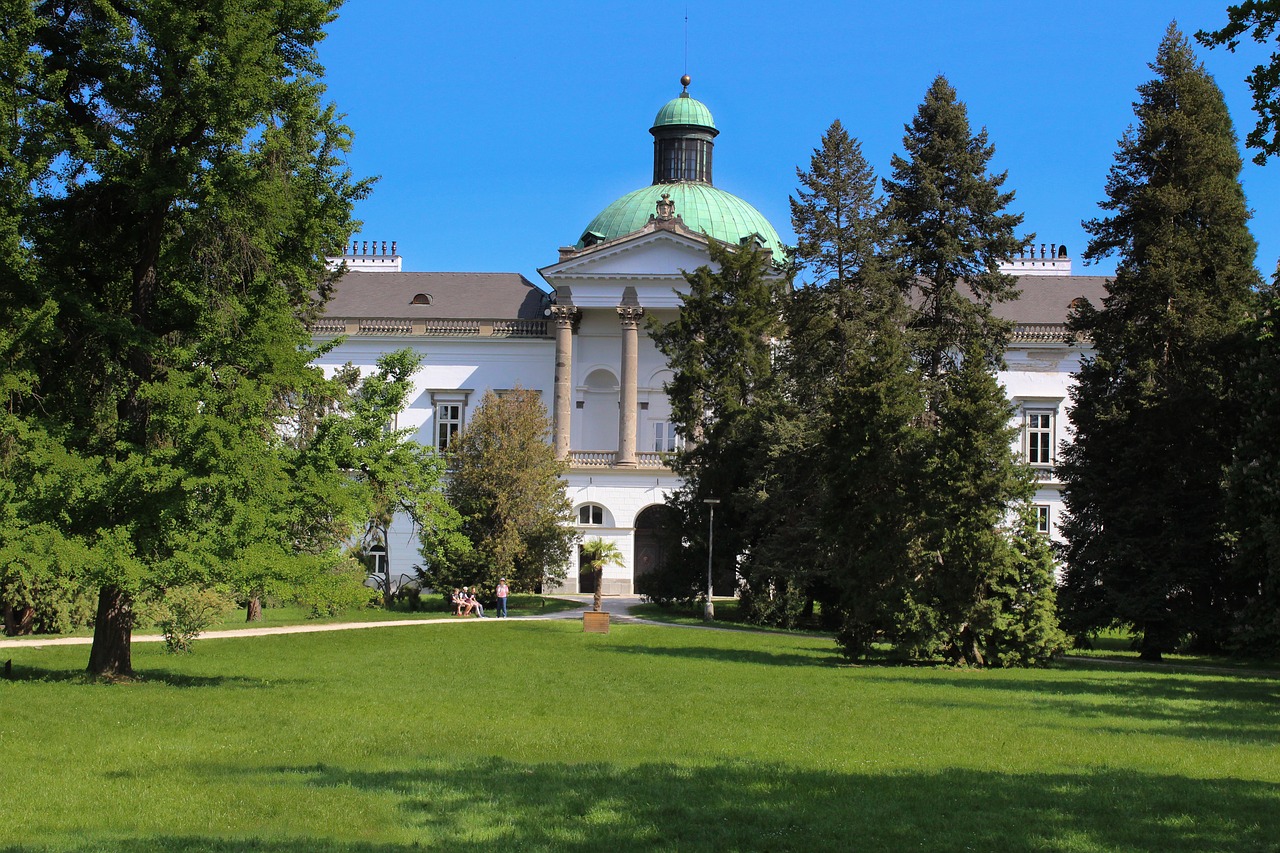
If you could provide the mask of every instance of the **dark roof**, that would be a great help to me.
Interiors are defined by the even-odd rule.
[[[510,319],[542,319],[549,295],[518,273],[348,272],[339,282],[325,310],[325,316],[335,318]],[[1022,324],[1059,324],[1065,322],[1073,299],[1083,297],[1101,308],[1108,276],[1019,276],[1018,283],[1021,294],[1017,300],[998,304],[993,308],[996,316]],[[414,297],[424,293],[430,297],[430,304],[414,304]]]
[[[1083,297],[1099,309],[1106,294],[1105,285],[1110,279],[1104,276],[1018,276],[1018,285],[1021,293],[1017,300],[996,304],[993,312],[998,317],[1020,323],[1049,324],[1066,322],[1072,300]]]
[[[542,319],[549,295],[519,273],[368,272],[353,272],[345,274],[336,286],[333,296],[325,308],[325,316],[335,318],[514,319]],[[429,304],[415,304],[414,300],[421,293],[430,298]]]

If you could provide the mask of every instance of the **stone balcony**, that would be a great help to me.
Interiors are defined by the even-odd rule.
[[[578,450],[570,452],[569,465],[571,469],[617,469],[617,451]],[[670,470],[667,460],[668,454],[642,451],[636,454],[636,465],[633,469],[628,466],[623,470]]]
[[[1055,468],[1051,467],[1032,466],[1032,471],[1034,476],[1034,480],[1038,485],[1061,486],[1061,481]]]
[[[548,321],[543,319],[426,319],[326,318],[315,321],[310,327],[311,334],[321,335],[382,336],[473,337],[488,338],[548,338]]]

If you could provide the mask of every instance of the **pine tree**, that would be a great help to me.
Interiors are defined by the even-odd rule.
[[[815,284],[831,283],[837,285],[851,283],[880,257],[884,240],[881,218],[884,203],[877,195],[874,171],[864,158],[859,140],[850,137],[837,118],[822,136],[820,147],[814,150],[808,171],[796,168],[801,187],[790,201],[792,224],[798,239],[792,251],[793,260],[813,275]]]
[[[1010,425],[1015,411],[995,375],[984,362],[982,350],[975,343],[958,366],[945,376],[937,410],[937,424],[929,437],[924,477],[929,503],[923,528],[927,560],[934,564],[910,589],[913,606],[906,613],[923,616],[916,625],[904,619],[898,624],[904,642],[921,651],[940,652],[950,660],[978,665],[1045,662],[1065,645],[1057,621],[1053,573],[1044,566],[1048,543],[1031,542],[1027,519],[1033,483],[1029,470],[1015,459],[1010,447],[1016,433]]]
[[[807,170],[796,169],[802,186],[791,202],[793,226],[799,238],[792,257],[797,267],[815,278],[797,289],[786,304],[787,340],[778,364],[788,391],[783,397],[791,441],[774,443],[785,450],[775,464],[792,481],[777,502],[797,517],[786,526],[795,543],[788,550],[807,571],[798,577],[841,619],[843,646],[851,656],[861,655],[884,626],[886,580],[905,572],[916,524],[903,499],[918,472],[911,469],[919,387],[903,338],[906,306],[901,285],[886,257],[888,234],[875,174],[861,153],[861,147],[836,120],[823,136]]]
[[[886,311],[868,316],[865,343],[850,352],[843,371],[834,381],[828,408],[819,422],[825,490],[818,505],[824,542],[829,542],[830,576],[839,593],[840,624],[837,638],[844,653],[851,658],[866,656],[873,641],[900,637],[898,619],[904,594],[923,562],[923,524],[927,517],[921,487],[927,432],[922,429],[925,402],[916,366],[902,333],[901,312]]]
[[[1109,215],[1084,223],[1092,238],[1084,257],[1090,261],[1118,254],[1117,273],[1100,310],[1084,305],[1069,320],[1074,333],[1093,342],[1095,354],[1082,365],[1072,392],[1075,439],[1062,456],[1067,510],[1063,531],[1069,542],[1063,599],[1071,629],[1080,634],[1115,621],[1132,626],[1141,636],[1141,657],[1156,660],[1188,636],[1204,647],[1223,641],[1229,612],[1238,604],[1227,580],[1222,477],[1238,433],[1240,417],[1234,397],[1239,335],[1253,301],[1255,243],[1246,226],[1249,216],[1239,178],[1241,166],[1234,130],[1221,93],[1175,25],[1170,25],[1151,66],[1156,78],[1138,88],[1137,124],[1122,137],[1101,206]]]
[[[935,78],[904,137],[905,156],[892,157],[893,177],[883,182],[888,194],[887,213],[894,227],[899,264],[915,280],[914,309],[910,324],[914,345],[926,382],[936,383],[974,343],[991,369],[1001,366],[1009,325],[992,314],[993,305],[1016,297],[1016,278],[999,272],[999,262],[1016,255],[1032,238],[1015,236],[1023,216],[1006,212],[1014,193],[1001,191],[1007,174],[989,175],[986,170],[994,152],[985,129],[971,135],[967,109],[944,77]]]
[[[1014,195],[1001,190],[1007,176],[986,172],[994,152],[985,130],[972,134],[965,107],[944,77],[936,78],[903,137],[906,157],[893,157],[893,177],[885,181],[897,263],[914,288],[907,323],[909,344],[921,385],[924,409],[919,417],[918,474],[899,511],[914,526],[908,554],[914,562],[891,577],[891,635],[907,651],[918,656],[942,655],[971,664],[1017,657],[1014,649],[995,650],[992,627],[1021,606],[1000,591],[1017,587],[1037,601],[1053,600],[1050,582],[1032,562],[1011,560],[1016,538],[1007,521],[1029,498],[1029,480],[1011,448],[1011,408],[993,373],[1001,367],[1011,325],[994,316],[993,305],[1016,296],[1016,279],[999,271],[1000,261],[1014,255],[1029,239],[1014,234],[1023,217],[1006,211]],[[1021,658],[1040,660],[1055,647],[1056,625],[1050,620],[1028,626],[1024,634],[1031,646]],[[1031,572],[1011,582],[1007,572],[1013,565]]]
[[[672,405],[672,419],[686,444],[671,463],[685,483],[667,502],[680,516],[684,536],[694,545],[678,554],[667,570],[672,577],[666,597],[682,598],[705,587],[709,509],[703,502],[707,497],[721,500],[716,516],[714,555],[719,566],[739,566],[739,557],[753,553],[755,545],[771,537],[785,521],[768,510],[772,473],[769,423],[777,420],[779,384],[774,362],[783,333],[783,304],[789,282],[772,266],[770,255],[753,246],[729,247],[712,241],[709,246],[711,263],[684,274],[688,287],[678,318],[664,325],[651,321],[650,336],[669,363],[674,376],[665,389]],[[762,579],[773,569],[759,563],[748,571]]]

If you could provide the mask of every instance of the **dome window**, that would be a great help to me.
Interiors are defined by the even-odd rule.
[[[411,304],[416,305],[430,305],[433,303],[433,299],[431,295],[426,293],[418,293],[411,299]]]
[[[653,183],[669,183],[685,181],[695,181],[711,184],[711,152],[713,144],[709,138],[687,137],[655,138],[655,157]]]

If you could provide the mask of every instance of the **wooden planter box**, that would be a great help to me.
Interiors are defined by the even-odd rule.
[[[583,613],[584,633],[609,633],[610,623],[610,613],[603,611],[587,611]]]

